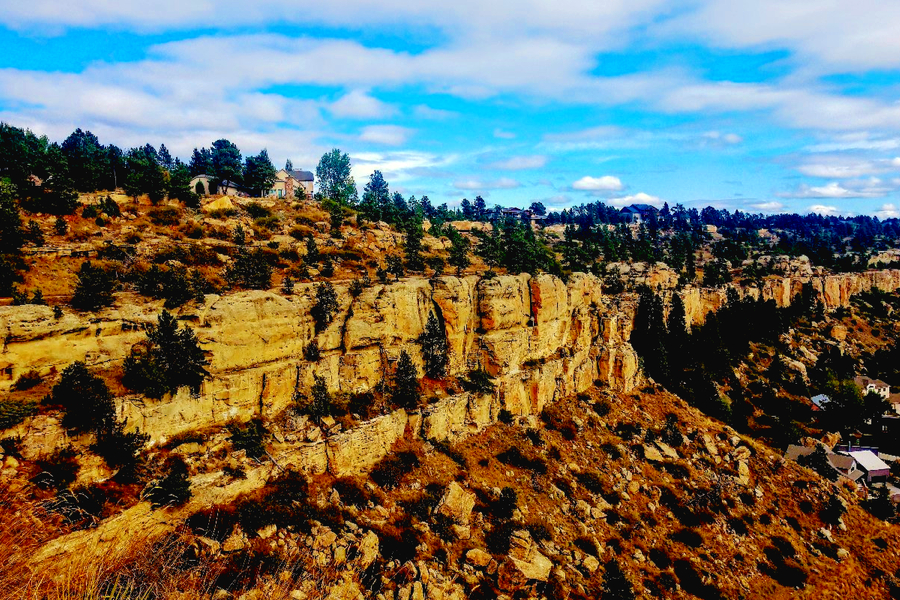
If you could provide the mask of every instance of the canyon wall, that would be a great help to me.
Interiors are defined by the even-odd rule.
[[[331,391],[349,394],[361,393],[390,378],[401,350],[407,350],[421,370],[418,339],[432,311],[444,325],[450,348],[450,374],[459,376],[479,366],[495,377],[496,392],[483,396],[467,393],[436,396],[426,407],[412,413],[397,411],[319,440],[293,435],[290,443],[276,444],[274,460],[313,472],[347,473],[365,469],[384,455],[395,440],[408,435],[449,441],[492,424],[504,409],[517,416],[535,415],[557,398],[582,391],[598,381],[626,391],[639,384],[638,360],[629,342],[635,304],[634,294],[603,295],[599,279],[579,272],[565,282],[551,275],[407,279],[387,285],[374,284],[353,298],[346,285],[335,284],[340,308],[329,326],[317,334],[309,312],[315,300],[315,284],[297,285],[291,297],[259,290],[207,297],[204,305],[179,308],[177,316],[192,326],[210,358],[210,377],[195,396],[184,390],[158,401],[125,394],[116,399],[120,415],[151,436],[151,443],[161,443],[181,432],[250,418],[261,410],[266,418],[273,418],[289,406],[294,392],[308,393],[315,373],[324,377]],[[154,322],[162,305],[128,294],[120,294],[115,306],[95,313],[66,312],[58,321],[47,306],[0,307],[0,324],[6,336],[0,362],[0,388],[7,387],[30,368],[50,377],[78,359],[114,374],[132,346],[144,338],[143,325]],[[743,289],[741,293],[772,300],[784,307],[810,281],[828,309],[847,305],[852,294],[876,288],[889,292],[900,289],[900,271],[871,271],[866,273],[766,279],[762,286]],[[27,421],[18,428],[34,454],[52,450],[65,435],[46,414]],[[696,323],[725,303],[726,289],[687,288],[680,291],[690,322]],[[303,360],[303,347],[316,338],[322,358],[314,363]]]

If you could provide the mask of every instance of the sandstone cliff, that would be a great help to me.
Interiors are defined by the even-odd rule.
[[[256,290],[224,296],[208,295],[204,306],[184,306],[177,316],[192,325],[210,357],[210,378],[195,397],[185,390],[159,401],[124,395],[117,400],[121,416],[150,435],[152,443],[160,443],[178,432],[249,418],[261,408],[268,418],[288,407],[295,389],[307,391],[316,373],[325,377],[331,390],[352,394],[369,390],[390,374],[401,350],[406,349],[421,365],[417,340],[431,311],[443,322],[450,346],[450,372],[456,376],[479,366],[495,377],[497,393],[485,397],[466,393],[436,398],[428,407],[408,416],[402,410],[325,439],[291,446],[282,459],[316,473],[328,469],[337,474],[365,469],[385,454],[395,439],[407,434],[451,440],[494,423],[501,409],[522,416],[536,414],[557,398],[583,391],[597,381],[628,391],[639,383],[638,361],[629,341],[635,303],[633,295],[604,296],[598,278],[578,273],[565,282],[551,275],[407,279],[388,285],[373,285],[354,298],[345,286],[337,285],[340,309],[332,324],[316,336],[310,310],[315,298],[315,285],[298,285],[291,297]],[[154,321],[162,306],[124,294],[114,307],[91,315],[68,313],[56,321],[50,308],[39,306],[0,307],[0,325],[5,332],[0,385],[8,387],[22,373],[32,368],[49,375],[77,360],[99,367],[118,364],[143,336],[142,326]],[[773,300],[786,307],[809,281],[829,310],[846,305],[853,294],[876,288],[889,292],[900,288],[900,270],[835,275],[817,275],[766,279],[762,287],[744,288],[741,293]],[[51,451],[65,434],[45,415],[20,425],[31,455]],[[725,302],[726,290],[689,287],[681,291],[689,321],[697,323]],[[303,361],[303,348],[316,337],[323,355],[315,364]]]

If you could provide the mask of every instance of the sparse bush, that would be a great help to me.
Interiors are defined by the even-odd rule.
[[[119,469],[122,474],[120,478],[133,479],[141,451],[150,438],[149,434],[142,434],[139,429],[133,432],[125,432],[125,422],[117,423],[107,429],[97,433],[96,440],[91,449],[103,458],[110,468]]]
[[[13,385],[12,389],[20,391],[28,390],[41,384],[43,380],[42,376],[34,369],[27,371],[20,376]]]
[[[398,485],[404,476],[419,466],[419,460],[415,453],[408,450],[387,456],[382,459],[375,465],[370,474],[371,479],[382,488],[390,489]]]
[[[498,421],[507,425],[512,425],[514,421],[514,417],[512,413],[507,409],[501,409],[498,413]]]
[[[227,426],[231,435],[230,440],[233,447],[237,450],[244,450],[247,456],[258,460],[266,454],[265,440],[268,436],[268,432],[264,426],[261,419],[253,419],[244,424],[232,423]]]
[[[249,216],[253,219],[258,219],[268,217],[271,215],[271,211],[267,208],[257,202],[252,202],[244,206]]]
[[[0,430],[12,428],[37,412],[36,411],[38,405],[34,402],[24,401],[9,399],[4,399],[0,401]]]
[[[231,265],[226,269],[225,278],[230,285],[248,289],[269,289],[271,285],[272,272],[273,270],[268,258],[267,252],[260,248],[249,251],[243,249],[236,255]]]
[[[373,500],[373,494],[366,489],[357,479],[349,477],[342,477],[334,481],[333,487],[338,493],[343,503],[361,509],[367,508],[369,503]]]
[[[67,222],[64,217],[58,215],[54,223],[54,231],[56,235],[63,236],[68,233],[69,227]]]
[[[58,449],[48,456],[35,461],[40,471],[33,480],[37,485],[46,489],[52,488],[61,489],[65,488],[75,481],[80,467],[75,449],[69,445]]]
[[[583,473],[577,473],[575,477],[579,484],[592,493],[599,494],[603,492],[603,487],[602,480],[598,474],[593,472],[585,472]]]
[[[181,211],[177,208],[173,206],[155,206],[148,210],[147,215],[153,224],[160,226],[171,226],[176,225],[179,223],[181,216]]]
[[[494,393],[496,387],[491,376],[487,372],[482,369],[476,369],[468,372],[467,376],[460,381],[464,389],[468,392],[481,395]]]
[[[320,270],[320,275],[329,278],[334,276],[334,266],[330,256],[323,259]]]
[[[632,584],[625,574],[622,571],[618,563],[615,559],[610,559],[604,566],[603,582],[602,587],[603,593],[601,597],[604,600],[634,600],[635,596]]]
[[[490,531],[485,533],[484,537],[487,550],[493,554],[498,555],[505,555],[509,553],[510,549],[512,533],[519,527],[515,524],[507,521],[496,523]]]
[[[514,446],[496,455],[497,460],[514,467],[529,470],[539,474],[546,474],[547,470],[547,464],[542,458],[530,458],[524,455],[518,447]]]
[[[313,362],[320,360],[321,356],[320,348],[316,339],[312,339],[304,348],[304,358],[306,361]]]
[[[188,467],[180,457],[171,457],[166,464],[166,474],[160,479],[150,484],[144,491],[144,495],[152,504],[155,509],[164,506],[181,506],[191,497],[190,482],[188,478]]]

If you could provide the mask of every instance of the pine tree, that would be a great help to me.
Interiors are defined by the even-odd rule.
[[[71,302],[72,306],[80,310],[91,311],[113,304],[113,291],[116,285],[115,277],[103,268],[94,266],[90,261],[86,261],[80,266],[75,290]]]
[[[318,285],[316,289],[316,302],[310,311],[315,323],[315,329],[317,333],[325,330],[332,321],[339,308],[337,300],[337,295],[331,283],[329,282],[323,282]]]
[[[115,422],[115,410],[112,394],[104,381],[91,373],[83,362],[78,361],[68,366],[63,372],[60,382],[55,385],[51,392],[51,402],[62,407],[64,412],[62,425],[77,432],[103,431],[110,429]]]
[[[446,375],[449,358],[449,348],[444,329],[439,322],[434,313],[430,313],[424,330],[419,340],[422,347],[422,353],[425,375],[433,379],[440,379]]]
[[[392,400],[395,405],[411,410],[416,408],[420,397],[417,371],[409,354],[404,349],[400,355],[394,379],[394,385],[392,395]]]
[[[406,259],[406,268],[412,271],[422,271],[424,268],[424,263],[422,255],[422,241],[424,234],[422,228],[422,222],[417,219],[411,219],[407,225],[405,237],[404,248]]]
[[[452,225],[448,225],[446,229],[446,234],[452,244],[449,253],[448,263],[457,268],[457,276],[461,275],[463,269],[470,265],[470,260],[468,256],[469,241],[460,234]]]

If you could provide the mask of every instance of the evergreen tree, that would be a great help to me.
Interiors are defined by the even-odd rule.
[[[190,189],[191,176],[187,166],[179,161],[174,166],[171,171],[168,189],[168,194],[169,198],[181,200],[187,206],[196,208],[199,207],[199,196],[195,191]],[[202,186],[202,182],[198,181],[198,185]]]
[[[256,192],[259,197],[264,197],[272,187],[276,179],[276,171],[265,148],[258,155],[246,157],[243,175],[244,184],[249,189]]]
[[[333,320],[339,308],[336,292],[330,282],[323,282],[318,285],[316,289],[316,301],[310,311],[315,323],[315,329],[317,333],[324,331]]]
[[[249,289],[258,289],[265,290],[270,288],[273,269],[267,253],[262,248],[257,248],[251,251],[242,248],[235,257],[231,265],[226,269],[225,278],[231,286]]]
[[[192,155],[189,165],[189,170],[192,177],[200,175],[204,175],[213,176],[212,152],[206,148],[199,149],[195,148]]]
[[[461,208],[464,219],[469,221],[473,220],[474,213],[472,206],[470,202],[467,198],[464,198],[461,203]]]
[[[503,261],[504,254],[501,237],[501,232],[499,227],[493,227],[490,232],[479,230],[474,233],[480,242],[475,250],[476,254],[486,263],[491,271]]]
[[[123,383],[128,387],[154,398],[159,398],[168,393],[174,393],[181,387],[187,387],[194,393],[198,392],[201,384],[208,376],[206,368],[208,361],[192,329],[186,325],[179,329],[176,318],[165,310],[159,315],[157,325],[147,325],[147,338],[145,342],[134,347],[125,361]]]
[[[394,379],[394,384],[392,394],[392,400],[395,405],[411,410],[416,408],[420,397],[417,371],[409,354],[404,349],[400,355]]]
[[[447,225],[445,232],[451,243],[451,248],[449,252],[448,264],[457,268],[457,276],[461,275],[462,271],[470,265],[470,260],[468,256],[469,243],[468,239],[464,238],[452,225]]]
[[[405,236],[404,249],[406,257],[406,267],[412,271],[422,271],[424,268],[424,263],[422,255],[422,241],[424,234],[421,221],[414,218],[407,223]]]
[[[243,168],[243,163],[241,153],[237,146],[233,143],[226,139],[220,139],[213,142],[210,154],[210,161],[213,175],[220,186],[219,193],[227,193],[227,190],[230,185],[241,183]],[[222,189],[222,182],[229,181],[229,185]]]
[[[62,422],[64,427],[82,433],[110,430],[115,422],[115,408],[112,394],[104,381],[90,372],[85,364],[79,361],[71,364],[63,371],[61,379],[52,389],[50,397],[53,404],[61,406],[64,412]]]
[[[171,155],[165,144],[161,144],[158,154],[159,160],[160,165],[168,171],[172,171],[175,166],[175,161]]]
[[[334,409],[332,399],[327,387],[324,377],[314,373],[314,384],[311,390],[309,401],[304,405],[300,407],[301,412],[310,416],[317,423],[321,423],[322,418],[331,415]]]
[[[287,159],[285,165],[284,170],[285,170],[289,172],[294,170],[293,164],[291,160],[292,159]]]
[[[113,292],[117,283],[114,275],[102,267],[93,265],[90,261],[85,261],[81,266],[77,275],[78,279],[71,302],[72,306],[80,310],[93,311],[113,303]]]
[[[23,278],[20,271],[25,267],[21,257],[21,248],[24,242],[24,235],[19,208],[15,198],[15,187],[7,180],[0,180],[0,296],[11,296],[15,283],[21,282]]]
[[[640,291],[639,301],[635,319],[634,327],[631,337],[633,347],[643,361],[646,374],[662,383],[667,381],[669,374],[667,356],[665,345],[666,334],[662,303],[661,299],[648,286],[643,286]]]
[[[438,320],[434,313],[430,313],[424,330],[419,339],[422,349],[422,354],[425,375],[433,379],[440,379],[446,375],[449,361],[449,347],[444,329]]]
[[[388,183],[384,179],[382,174],[379,170],[375,170],[370,177],[369,181],[365,186],[361,202],[359,208],[360,215],[365,219],[371,221],[381,221],[384,217],[383,212],[390,202],[390,195]]]
[[[486,204],[483,198],[479,194],[475,199],[473,203],[473,210],[474,218],[479,221],[484,221],[487,217]]]
[[[306,252],[304,258],[304,262],[309,266],[311,266],[318,263],[320,259],[320,255],[315,240],[312,235],[308,235],[305,242]]]

